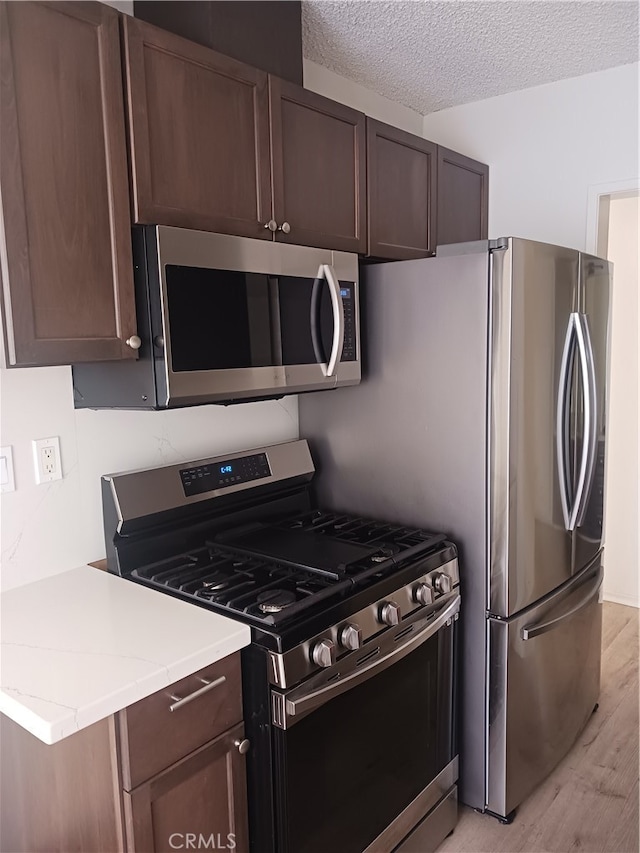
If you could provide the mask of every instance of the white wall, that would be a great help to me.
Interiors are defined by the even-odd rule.
[[[309,60],[303,59],[303,78],[305,87],[320,94],[358,110],[378,120],[395,126],[417,135],[422,135],[423,116],[415,111],[388,99]]]
[[[591,184],[608,183],[638,177],[638,81],[639,67],[637,63],[504,95],[426,115],[423,126],[424,136],[490,164],[489,237],[511,235],[585,249],[588,189]]]
[[[608,258],[614,263],[612,295],[611,358],[607,465],[605,531],[605,597],[613,601],[640,606],[640,582],[638,570],[638,529],[639,515],[638,492],[638,376],[638,307],[639,262],[638,245],[640,231],[639,196],[628,198],[611,198],[609,210]]]

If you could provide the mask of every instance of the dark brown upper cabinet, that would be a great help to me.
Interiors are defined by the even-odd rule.
[[[425,257],[434,253],[436,242],[435,224],[436,202],[437,147],[434,143],[367,117],[367,185],[368,253],[372,257],[394,259],[411,259]]]
[[[437,245],[486,239],[488,235],[488,166],[445,148],[438,146],[438,198],[437,221]]]
[[[350,251],[365,251],[364,205],[365,191],[365,115],[139,20],[124,17],[124,32],[132,173],[134,221],[141,223],[164,224]]]
[[[277,224],[276,239],[297,244],[362,253],[366,251],[365,206],[366,183],[365,144],[365,116],[357,111],[276,77],[270,76],[270,89],[272,162],[274,206],[274,219]]]
[[[10,2],[1,4],[0,180],[2,187],[2,277],[7,359],[11,366],[43,365],[136,357],[136,349],[125,343],[136,335],[128,186],[118,13],[110,7],[91,2],[64,2],[52,3]]]
[[[271,195],[267,74],[249,66],[139,20],[124,16],[123,21],[128,101],[134,220],[139,223],[161,224],[269,239],[272,235],[266,225],[271,218]]]

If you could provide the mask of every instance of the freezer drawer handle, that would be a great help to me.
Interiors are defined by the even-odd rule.
[[[528,626],[522,628],[521,634],[524,641],[528,640],[552,630],[565,620],[573,616],[586,607],[599,592],[602,584],[602,578],[600,577],[599,582],[573,607],[561,615],[550,621]]]

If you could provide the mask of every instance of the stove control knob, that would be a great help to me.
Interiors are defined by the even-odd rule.
[[[444,594],[451,592],[451,579],[447,574],[443,573],[439,573],[433,576],[433,586],[439,593]]]
[[[413,589],[413,598],[415,602],[426,606],[432,604],[434,599],[432,587],[425,583],[420,583]]]
[[[349,650],[356,650],[360,648],[362,644],[362,632],[360,628],[353,624],[349,623],[342,628],[339,635],[340,643],[343,647]]]
[[[322,667],[328,667],[335,663],[336,658],[335,645],[333,641],[329,639],[321,639],[313,646],[312,653],[312,658],[313,662]]]
[[[385,624],[391,627],[398,625],[400,621],[401,617],[400,607],[393,601],[387,601],[380,607],[380,621]]]

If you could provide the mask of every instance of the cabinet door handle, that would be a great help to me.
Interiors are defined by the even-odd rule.
[[[125,344],[131,348],[136,350],[140,348],[142,343],[141,338],[137,335],[133,335],[127,339]]]
[[[198,679],[203,682],[203,686],[187,696],[182,698],[173,694],[170,694],[170,698],[175,701],[168,707],[171,712],[175,711],[204,694],[218,686],[222,685],[226,680],[226,676],[222,676],[212,681],[209,681],[203,678]]]
[[[271,232],[275,232],[278,228],[277,222],[274,219],[270,219],[264,226],[264,228],[270,230]]]
[[[289,234],[291,230],[291,227],[289,223],[285,221],[281,224],[283,225],[278,226],[278,231],[281,231],[286,234]]]
[[[250,741],[247,739],[243,739],[241,740],[235,740],[234,743],[240,754],[244,755],[249,751],[250,745]]]

